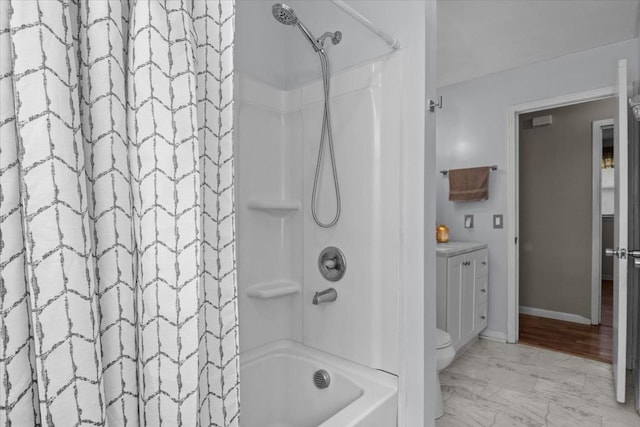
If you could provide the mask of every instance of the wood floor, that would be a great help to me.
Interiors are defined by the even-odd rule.
[[[611,280],[603,280],[602,290],[601,325],[587,325],[521,314],[520,313],[519,338],[520,343],[579,356],[589,359],[612,363],[612,330],[613,308],[613,286]]]

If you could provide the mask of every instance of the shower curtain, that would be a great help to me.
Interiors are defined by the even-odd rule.
[[[232,132],[233,0],[6,0],[0,6],[0,426],[67,426],[92,425],[125,426],[237,426],[239,416],[238,329],[235,263]]]

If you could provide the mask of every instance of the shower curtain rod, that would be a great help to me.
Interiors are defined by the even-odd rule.
[[[331,0],[336,6],[352,17],[363,25],[368,29],[374,33],[383,40],[394,50],[399,50],[402,46],[399,41],[383,31],[369,20],[342,0]]]

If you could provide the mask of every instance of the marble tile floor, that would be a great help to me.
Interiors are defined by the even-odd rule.
[[[587,427],[593,426],[614,427],[640,427],[640,417],[633,406],[633,390],[631,378],[627,380],[627,403],[619,404],[615,401],[611,365],[574,356],[519,344],[506,344],[482,339],[477,342],[440,374],[445,415],[435,422],[437,427],[493,426],[497,427],[536,426]]]

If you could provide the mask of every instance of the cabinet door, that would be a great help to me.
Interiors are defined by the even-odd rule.
[[[447,258],[441,257],[437,257],[436,266],[437,277],[436,282],[436,304],[437,314],[436,319],[438,328],[445,331],[448,329],[447,324],[447,280]]]
[[[447,326],[446,330],[451,336],[454,348],[455,348],[461,337],[461,312],[463,288],[463,281],[465,277],[463,272],[466,267],[464,254],[448,258],[447,267]]]
[[[461,341],[465,343],[474,336],[475,328],[476,309],[475,298],[475,281],[476,283],[474,264],[469,257],[466,257],[462,267],[461,303],[460,304]]]

